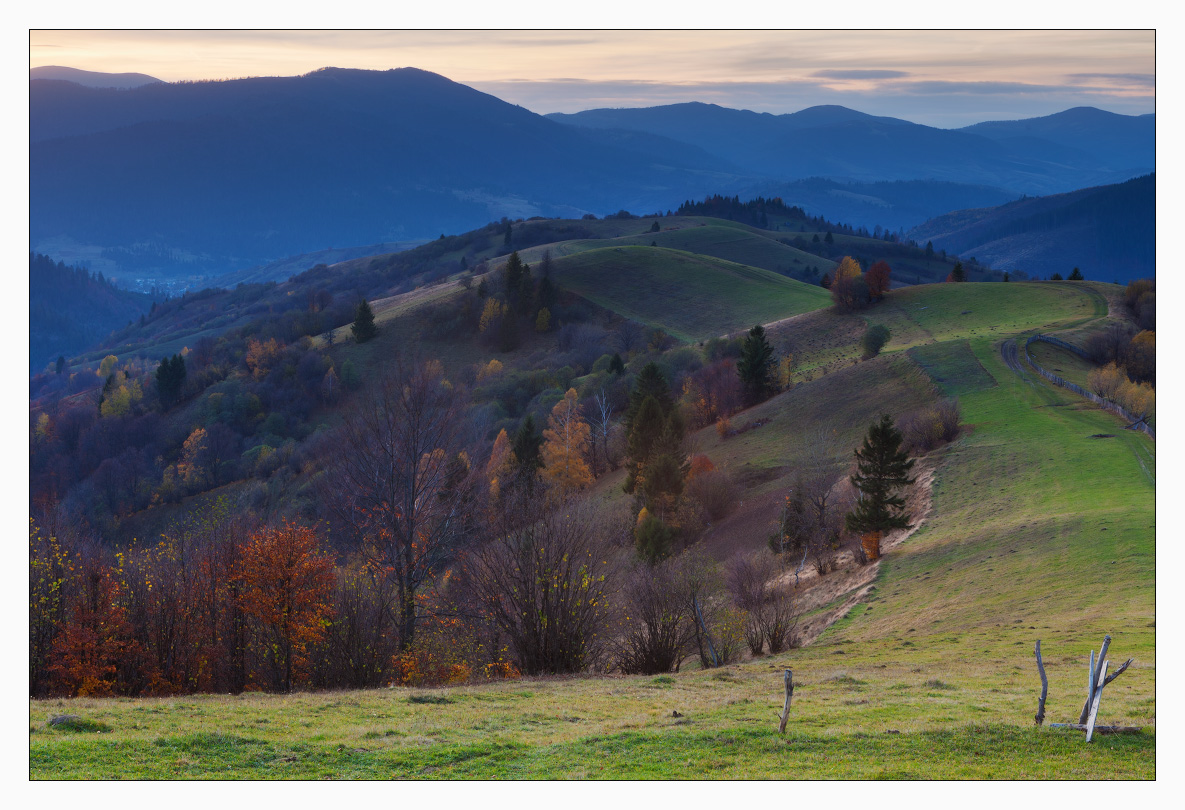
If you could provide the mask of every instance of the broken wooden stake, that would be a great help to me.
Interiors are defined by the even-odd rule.
[[[1042,725],[1045,717],[1045,713],[1044,709],[1048,690],[1048,682],[1041,655],[1040,641],[1039,638],[1036,642],[1035,652],[1037,664],[1042,683],[1042,688],[1037,713],[1034,718],[1037,725]]]
[[[791,670],[787,669],[784,672],[785,696],[784,706],[780,718],[779,733],[784,734],[791,705],[793,690],[793,679]]]
[[[1103,685],[1096,676],[1094,680],[1098,685],[1095,690],[1087,722],[1086,737],[1086,742],[1090,742],[1092,738],[1097,714],[1102,692]],[[1101,675],[1105,678],[1109,662],[1104,660],[1102,663]]]
[[[1104,640],[1097,660],[1092,649],[1091,654],[1088,672],[1088,688],[1087,697],[1078,720],[1078,724],[1085,724],[1099,683],[1101,683],[1100,674],[1103,668],[1103,663],[1111,641],[1111,637],[1108,633]]]

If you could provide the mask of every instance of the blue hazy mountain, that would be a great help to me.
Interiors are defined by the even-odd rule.
[[[999,188],[1015,194],[1046,194],[1128,179],[1153,170],[1153,116],[1121,116],[1085,107],[1037,120],[1032,133],[993,124],[954,130],[939,129],[889,117],[874,116],[839,106],[819,106],[783,115],[729,109],[710,104],[689,103],[643,108],[590,110],[573,114],[551,114],[549,118],[577,127],[631,129],[685,141],[730,161],[741,169],[784,181],[816,176],[853,181],[932,180]]]
[[[89,87],[127,89],[160,82],[157,78],[141,73],[110,73],[89,71],[60,66],[43,66],[30,69],[30,79],[57,80],[67,81]]]
[[[1078,110],[1025,122],[995,122],[961,130],[944,130],[831,105],[779,116],[698,103],[541,116],[430,72],[409,68],[381,72],[328,68],[301,76],[176,83],[155,82],[128,89],[88,87],[72,80],[30,79],[30,247],[45,252],[66,242],[95,269],[117,277],[214,276],[299,254],[458,233],[500,219],[671,210],[685,200],[777,187],[813,213],[859,226],[905,227],[952,209],[985,207],[1025,195],[1042,195],[1121,181],[1150,171],[1152,119]],[[823,177],[833,185],[823,188],[800,180]]]
[[[604,214],[624,208],[640,213],[664,209],[711,189],[734,189],[740,180],[723,163],[681,143],[662,150],[651,137],[586,134],[432,73],[409,68],[389,71],[326,69],[296,77],[149,85],[130,90],[95,89],[64,81],[31,80],[31,235],[33,243],[64,236],[78,243],[131,250],[144,243],[163,246],[183,264],[176,270],[234,270],[295,253],[461,232],[503,216]]]
[[[954,211],[931,220],[909,231],[907,236],[921,243],[932,241],[935,248],[974,258],[999,270],[1021,270],[1036,276],[1059,272],[1065,278],[1078,266],[1087,279],[1125,283],[1131,279],[1155,276],[1155,174],[1151,174],[1119,184],[1083,189],[1059,195],[1022,199],[997,207]]]

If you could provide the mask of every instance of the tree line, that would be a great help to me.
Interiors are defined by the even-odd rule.
[[[692,654],[709,667],[794,643],[794,592],[770,574],[797,545],[741,558],[722,568],[693,549],[683,552],[655,539],[656,525],[673,541],[678,526],[706,502],[694,494],[715,470],[707,458],[688,454],[681,441],[685,429],[660,369],[648,367],[636,378],[629,417],[632,509],[611,513],[580,499],[595,479],[586,459],[594,431],[572,391],[557,403],[541,433],[526,419],[513,439],[501,432],[490,448],[469,416],[466,392],[445,377],[437,361],[400,359],[350,406],[313,483],[325,517],[322,521],[253,521],[224,504],[198,512],[154,541],[104,547],[57,511],[47,511],[30,529],[30,681],[33,694],[91,695],[361,687],[397,683],[415,684],[613,668],[629,672],[671,670]],[[907,521],[892,490],[908,483],[900,437],[886,418],[871,429],[852,483],[868,496],[849,521],[851,531],[882,531]]]

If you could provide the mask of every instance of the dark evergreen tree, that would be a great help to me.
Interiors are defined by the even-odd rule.
[[[845,521],[848,530],[861,534],[877,534],[877,547],[879,555],[879,535],[892,529],[910,527],[910,516],[904,512],[905,499],[893,492],[915,481],[908,475],[915,462],[901,449],[902,435],[894,426],[892,419],[886,413],[879,422],[871,425],[861,448],[855,452],[858,472],[849,479],[860,490],[861,496],[854,511],[846,516]]]
[[[543,438],[536,428],[533,416],[528,413],[516,432],[511,444],[511,448],[519,474],[534,477],[542,466],[541,449]]]
[[[627,453],[629,457],[628,470],[624,488],[626,492],[633,492],[639,475],[650,458],[653,447],[667,428],[667,420],[660,405],[654,396],[647,396],[633,417],[627,435]]]
[[[756,324],[749,332],[742,345],[742,353],[736,367],[741,380],[743,395],[746,405],[750,406],[760,403],[774,394],[777,390],[774,353],[766,338],[764,328]]]
[[[503,243],[505,247],[510,247],[512,243],[512,227],[511,223],[507,222],[505,231],[504,232],[504,238]]]
[[[59,356],[56,362],[56,374],[60,375],[64,372],[65,366],[65,360],[64,356]]]
[[[966,282],[966,275],[962,263],[957,260],[947,279],[950,282]]]
[[[832,232],[828,231],[825,236],[823,241],[829,244],[834,244],[834,240]]]
[[[609,365],[609,371],[620,377],[624,374],[625,370],[624,363],[619,353],[614,353]]]
[[[355,318],[351,330],[355,340],[359,344],[364,343],[374,338],[378,333],[372,310],[367,301],[363,299],[359,303],[356,309]]]
[[[660,226],[656,219],[650,228],[650,232],[660,232]]]
[[[186,376],[186,366],[184,360],[178,353],[171,357],[162,359],[156,371],[155,376],[159,399],[163,410],[168,410],[179,400]]]
[[[629,405],[624,416],[624,425],[628,435],[632,431],[634,420],[646,398],[653,397],[665,419],[674,411],[674,402],[669,385],[660,368],[653,362],[649,362],[641,370],[636,378]]]
[[[1083,275],[1078,267],[1074,267],[1072,272],[1068,279],[1068,280],[1079,281],[1085,280]]]
[[[544,254],[540,263],[540,273],[541,277],[537,287],[535,313],[544,308],[554,314],[557,310],[557,291],[551,279],[552,263],[550,251],[548,249]]]
[[[653,565],[670,556],[673,550],[675,535],[674,530],[657,517],[649,514],[635,530],[635,541],[638,555],[649,564]]]

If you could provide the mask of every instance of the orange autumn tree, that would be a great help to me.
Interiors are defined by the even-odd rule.
[[[543,465],[541,477],[558,495],[565,496],[584,488],[592,483],[593,477],[585,458],[589,451],[590,429],[588,423],[584,420],[575,389],[570,388],[563,397],[554,407],[548,421],[548,427],[543,432],[544,443],[541,450]]]
[[[125,589],[121,568],[108,566],[93,556],[79,564],[68,606],[69,618],[53,641],[50,656],[49,672],[57,691],[62,691],[71,697],[90,696],[107,696],[128,690],[120,687],[120,666],[138,657],[138,646],[133,638],[123,597]]]
[[[887,262],[882,260],[874,263],[868,270],[864,277],[870,297],[874,300],[882,299],[889,289],[891,281],[891,269]]]
[[[869,290],[861,267],[858,261],[850,256],[844,256],[841,260],[835,271],[831,286],[831,292],[834,303],[842,309],[856,309],[867,303]]]
[[[312,528],[287,522],[279,526],[253,532],[242,550],[239,578],[241,582],[240,598],[243,611],[257,626],[263,641],[264,657],[274,690],[291,691],[294,679],[304,674],[309,648],[324,636],[326,623],[331,613],[330,600],[334,582],[334,566],[332,558],[320,550],[317,536]]]
[[[511,476],[514,465],[514,456],[506,430],[502,429],[496,438],[491,453],[485,472],[489,484],[490,499],[497,502],[504,486]]]

